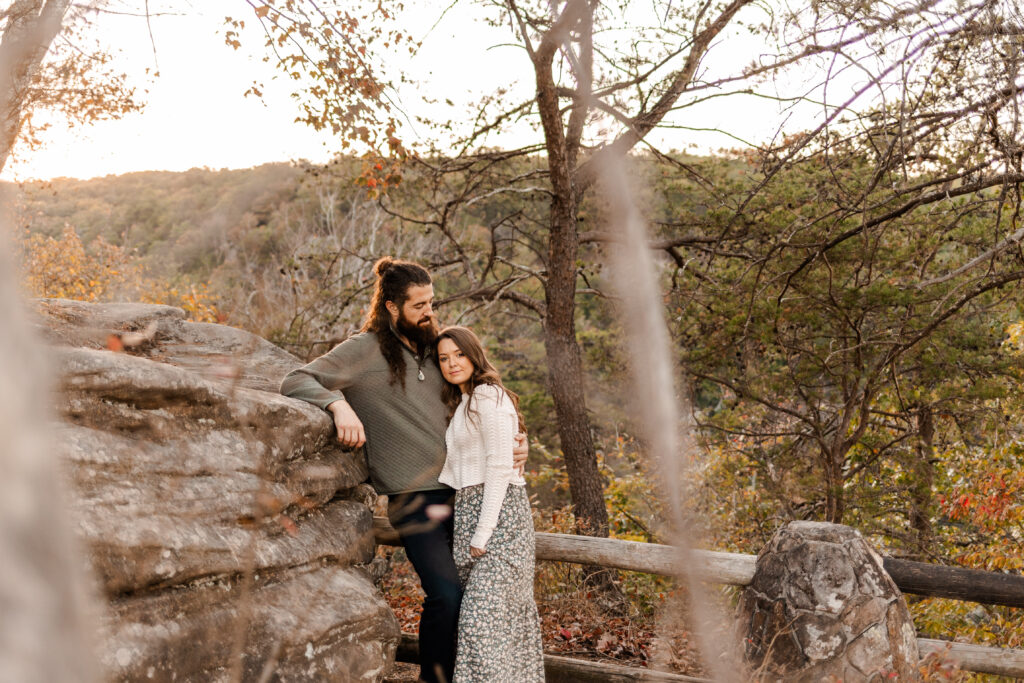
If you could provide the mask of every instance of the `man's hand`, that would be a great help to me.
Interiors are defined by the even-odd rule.
[[[471,546],[470,549],[470,553],[471,557],[476,558],[483,556],[487,550]]]
[[[363,425],[350,405],[345,400],[338,400],[328,405],[327,410],[333,414],[339,442],[348,447],[361,447],[365,442],[365,431]]]
[[[528,458],[528,440],[526,434],[522,433],[516,433],[513,451],[513,467],[521,477],[525,471],[525,465]]]

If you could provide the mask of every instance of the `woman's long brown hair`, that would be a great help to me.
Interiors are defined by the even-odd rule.
[[[504,392],[510,399],[517,415],[520,432],[526,433],[525,423],[519,408],[519,397],[503,385],[498,371],[488,358],[480,340],[470,329],[460,326],[452,326],[442,329],[437,338],[437,343],[446,338],[451,340],[473,365],[473,372],[469,381],[470,387],[467,409],[467,417],[473,411],[472,404],[475,387],[485,384],[496,386]],[[449,419],[460,404],[462,395],[460,387],[446,381],[442,390],[442,398],[448,409]]]

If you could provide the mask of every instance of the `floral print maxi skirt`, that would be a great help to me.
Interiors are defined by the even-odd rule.
[[[509,484],[494,532],[488,542],[484,556],[475,559],[470,556],[470,540],[475,530],[483,497],[483,484],[460,489],[455,497],[454,556],[464,590],[460,611],[454,683],[531,683],[544,680],[543,656],[538,614],[533,594],[535,555],[535,540],[529,500],[524,487]]]

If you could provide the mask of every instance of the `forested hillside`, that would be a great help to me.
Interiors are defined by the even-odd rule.
[[[736,213],[758,173],[746,156],[736,156],[661,160],[641,155],[631,160],[633,177],[655,240],[663,240],[662,284],[679,360],[691,382],[705,453],[694,502],[711,522],[711,543],[723,549],[756,552],[776,527],[790,519],[829,519],[854,525],[900,556],[1015,572],[1024,567],[1021,548],[1024,457],[1018,426],[1024,413],[1018,390],[1024,358],[1020,341],[1019,277],[1001,275],[996,259],[983,280],[962,277],[996,218],[986,192],[922,212],[908,211],[880,227],[869,241],[834,249],[827,259],[808,259],[808,246],[849,228],[842,197],[861,181],[850,170],[846,188],[831,182],[832,170],[809,163],[781,175]],[[27,253],[71,226],[87,251],[120,250],[120,257],[168,288],[205,287],[206,314],[265,336],[301,357],[312,357],[359,328],[372,280],[370,264],[385,252],[420,260],[435,269],[442,321],[472,324],[483,333],[510,386],[521,394],[533,442],[531,483],[555,529],[571,518],[538,321],[513,302],[475,291],[474,269],[521,262],[530,249],[528,232],[502,233],[507,219],[545,211],[538,195],[489,196],[436,224],[431,218],[447,200],[435,177],[411,168],[400,186],[378,201],[355,183],[357,163],[343,162],[315,171],[279,164],[238,171],[139,174],[25,187],[22,201]],[[593,264],[582,267],[577,324],[586,364],[587,390],[613,535],[658,540],[660,516],[646,459],[621,406],[619,391],[643,353],[626,354],[598,257],[612,238],[594,233],[585,244]],[[961,634],[1019,647],[1024,630],[1012,608],[979,608],[937,599],[914,603],[920,622],[935,635]],[[585,201],[580,219],[599,227],[605,219],[601,200]],[[528,175],[533,160],[520,158],[505,172]],[[702,185],[710,179],[725,192],[713,196]],[[523,288],[519,295],[542,300],[542,293]],[[637,596],[658,589],[644,583]]]
[[[86,244],[100,237],[109,243],[134,250],[165,277],[182,273],[199,277],[208,277],[232,229],[246,223],[263,224],[275,207],[292,199],[301,170],[288,164],[268,164],[253,169],[215,171],[207,169],[193,169],[184,173],[144,172],[86,180],[62,179],[22,185],[18,203],[22,223],[30,232],[56,237],[70,224]]]

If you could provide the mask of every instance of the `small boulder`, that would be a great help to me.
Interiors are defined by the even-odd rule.
[[[849,683],[881,679],[894,674],[899,681],[918,680],[918,651],[914,625],[902,595],[883,567],[882,560],[857,531],[845,526],[825,523],[797,521],[779,530],[759,555],[754,579],[745,589],[740,602],[740,625],[747,664],[765,680],[804,681],[840,680]]]

